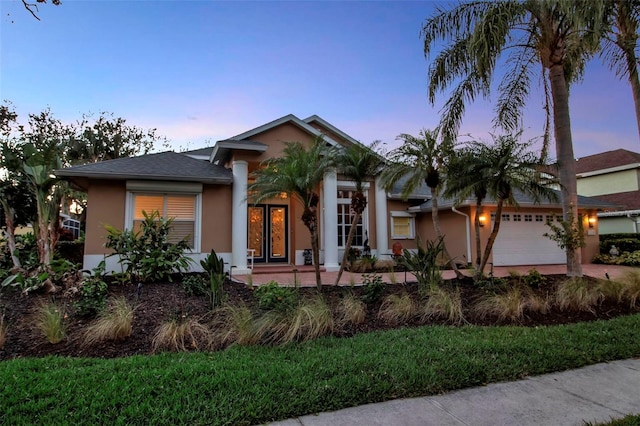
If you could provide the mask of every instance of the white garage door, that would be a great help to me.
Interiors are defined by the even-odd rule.
[[[551,218],[551,216],[533,213],[503,213],[499,232],[493,248],[493,257],[494,265],[499,266],[550,264],[561,264],[566,263],[566,256],[564,250],[560,249],[556,243],[543,235],[551,230],[546,224],[546,220]]]

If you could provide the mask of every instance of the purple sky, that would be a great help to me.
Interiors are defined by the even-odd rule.
[[[417,134],[421,128],[434,128],[438,122],[438,112],[447,97],[443,94],[435,106],[428,104],[426,89],[428,60],[424,56],[419,33],[422,23],[441,3],[432,2],[378,1],[268,2],[64,0],[62,6],[41,5],[39,22],[32,18],[18,0],[0,0],[0,100],[10,100],[19,114],[36,113],[49,106],[58,118],[71,122],[79,119],[82,113],[108,111],[139,127],[156,129],[171,140],[174,148],[200,148],[291,113],[303,118],[315,113],[365,144],[379,139],[394,147],[398,133]],[[618,148],[640,151],[640,145],[629,87],[596,60],[589,66],[583,82],[572,87],[571,108],[575,156],[579,157]],[[492,108],[490,103],[477,103],[468,109],[461,132],[485,139],[491,130]],[[536,85],[525,121],[527,139],[542,133],[542,102]]]

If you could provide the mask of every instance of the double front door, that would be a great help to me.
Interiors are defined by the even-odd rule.
[[[255,206],[249,206],[248,216],[249,220],[248,229],[248,248],[254,251],[254,262],[288,262],[288,206],[284,205],[257,205]]]

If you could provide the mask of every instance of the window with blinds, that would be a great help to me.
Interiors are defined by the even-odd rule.
[[[169,237],[169,241],[173,243],[177,243],[186,237],[191,247],[194,248],[195,223],[196,195],[174,195],[152,194],[134,194],[134,207],[133,224],[136,231],[140,229],[140,225],[144,219],[144,211],[148,215],[155,211],[161,216],[167,218],[173,218],[173,222]]]
[[[410,216],[396,214],[392,213],[391,224],[392,238],[397,239],[411,239],[415,238],[415,221],[414,217]]]

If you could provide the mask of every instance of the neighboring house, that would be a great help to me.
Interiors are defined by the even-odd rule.
[[[359,142],[315,115],[302,120],[293,115],[288,115],[218,143],[211,147],[180,153],[166,152],[88,164],[60,170],[56,173],[88,192],[84,269],[93,268],[111,252],[104,247],[107,224],[122,229],[135,229],[143,218],[142,212],[157,210],[164,216],[175,218],[172,237],[176,239],[188,236],[194,260],[202,259],[213,249],[222,256],[233,274],[248,273],[251,265],[247,257],[249,252],[256,263],[304,265],[304,251],[310,249],[310,237],[300,218],[303,209],[285,195],[254,206],[246,192],[253,171],[260,167],[261,161],[280,155],[287,140],[309,143],[319,135],[331,146],[345,146]],[[386,193],[375,179],[365,185],[368,205],[357,228],[353,245],[362,248],[367,238],[373,254],[381,258],[390,255],[393,244],[399,240],[406,249],[415,249],[419,236],[424,240],[434,238],[429,203],[430,193],[426,187],[417,191],[406,201],[400,200],[398,188]],[[503,224],[495,246],[493,263],[497,265],[565,263],[564,253],[542,234],[548,230],[542,225],[547,215],[560,214],[559,204],[534,205],[522,198],[520,210],[506,209]],[[320,259],[326,270],[338,270],[351,222],[350,199],[355,186],[334,173],[327,173],[320,189]],[[440,214],[448,248],[458,262],[465,263],[474,257],[470,220],[474,212],[474,203],[465,203],[454,209],[443,200]],[[581,207],[588,233],[584,259],[588,261],[597,250],[597,224],[588,229],[587,217],[594,217],[600,205],[581,198]],[[110,270],[119,270],[117,259],[109,256],[107,265]],[[486,219],[496,207],[488,204],[484,209]],[[483,238],[488,237],[489,225],[483,228]]]
[[[640,231],[640,154],[622,149],[618,149],[581,158],[576,161],[578,192],[581,195],[600,198],[618,207],[598,213],[600,234],[623,233],[636,233]]]

